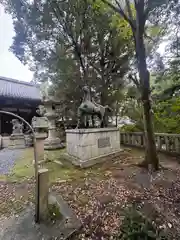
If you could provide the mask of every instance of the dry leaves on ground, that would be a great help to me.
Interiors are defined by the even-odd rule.
[[[169,158],[167,162],[162,163],[166,166],[157,173],[151,175],[146,171],[134,165],[134,162],[138,162],[138,158],[129,152],[127,153],[124,152],[103,164],[96,167],[101,169],[97,175],[92,173],[86,174],[84,178],[76,179],[72,181],[60,181],[52,185],[52,189],[63,196],[67,201],[82,223],[82,227],[72,239],[90,240],[103,239],[115,239],[120,229],[124,216],[124,209],[129,205],[133,203],[144,214],[148,216],[157,222],[159,228],[163,229],[168,233],[169,239],[180,239],[180,222],[179,218],[180,214],[180,166]],[[23,185],[3,183],[0,186],[0,206],[5,205],[0,209],[7,212],[17,205],[15,203],[20,202],[19,206],[25,206],[24,203],[33,201],[33,184],[28,182]],[[26,200],[17,198],[16,189],[23,194],[27,193]],[[7,200],[7,208],[4,203]],[[14,207],[12,204],[14,201]]]

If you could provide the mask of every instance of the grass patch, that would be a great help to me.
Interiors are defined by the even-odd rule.
[[[61,149],[59,150],[49,151],[45,151],[45,159],[48,161],[44,163],[39,167],[47,168],[49,171],[49,178],[51,183],[54,182],[58,182],[64,180],[78,180],[76,181],[86,178],[92,177],[101,178],[101,179],[105,177],[106,168],[104,168],[103,164],[97,164],[94,166],[90,167],[86,169],[82,169],[71,164],[68,160],[64,159],[63,154],[66,150],[67,149]],[[18,182],[22,182],[30,179],[34,177],[34,167],[33,163],[34,155],[33,148],[25,148],[22,154],[16,162],[9,175],[0,175],[0,181]],[[57,164],[57,163],[52,162],[56,160],[62,162],[62,166]]]
[[[64,149],[53,150],[47,151],[47,149],[44,153],[44,159],[48,161],[59,160],[61,160],[62,156],[62,154],[66,152],[66,151],[65,147]]]
[[[17,160],[16,160],[15,164],[10,173],[7,177],[7,180],[10,181],[20,182],[26,180],[27,180],[33,177],[34,175],[34,167],[32,163],[34,158],[33,149],[34,148],[25,148],[23,152],[19,159]]]
[[[49,174],[50,182],[57,182],[63,180],[76,180],[81,179],[87,176],[88,175],[96,174],[97,177],[99,172],[100,168],[95,167],[95,168],[82,169],[73,165],[69,162],[63,158],[63,153],[65,152],[65,148],[60,150],[49,151],[45,151],[45,159],[48,161],[40,166],[46,168],[49,170]],[[28,148],[26,149],[25,149],[20,157],[16,162],[9,175],[0,175],[0,181],[18,182],[22,182],[31,178],[34,177],[34,167],[33,163],[34,155],[33,148]],[[53,160],[57,160],[61,161],[63,165],[61,166],[53,162]]]
[[[71,180],[79,178],[82,178],[84,175],[84,171],[81,169],[71,164],[71,163],[64,159],[63,154],[66,150],[67,149],[60,149],[62,150],[46,151],[45,154],[45,159],[48,160],[47,162],[42,165],[42,167],[44,167],[48,169],[49,171],[49,176],[50,182],[57,182],[63,180]],[[56,160],[57,161],[61,161],[62,165],[57,165],[59,164],[52,162]]]
[[[7,176],[5,175],[0,175],[0,181],[3,182],[7,181]]]
[[[47,168],[49,170],[49,174],[50,182],[56,182],[64,180],[74,181],[73,180],[77,181],[85,178],[93,176],[94,177],[98,177],[100,174],[104,176],[104,175],[101,168],[98,168],[97,166],[86,168],[88,169],[82,169],[79,167],[75,166],[69,162],[70,161],[64,159],[62,154],[55,158],[53,159],[61,161],[62,165],[62,166],[57,164],[52,161],[50,161],[44,164],[43,167]]]
[[[83,170],[77,168],[70,164],[68,164],[64,161],[62,160],[60,161],[64,164],[61,166],[53,162],[49,162],[45,164],[44,163],[44,167],[48,169],[49,170],[49,174],[50,182],[54,182],[64,180],[72,180],[74,179],[83,177],[84,173],[83,174]]]

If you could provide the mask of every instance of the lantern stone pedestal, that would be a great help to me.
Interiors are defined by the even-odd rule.
[[[55,101],[51,99],[47,99],[45,100],[44,101],[44,106],[46,110],[45,117],[47,117],[48,121],[48,138],[45,139],[44,144],[44,149],[47,150],[51,150],[60,149],[64,147],[62,143],[61,142],[60,138],[58,138],[56,132],[56,128],[55,121],[57,117],[57,115],[55,111],[55,107],[56,101]]]
[[[44,162],[44,141],[47,137],[48,121],[49,120],[45,117],[44,116],[38,117],[35,116],[32,120],[32,124],[34,131],[35,129],[36,143],[37,153],[38,161],[42,162],[43,160]],[[40,109],[40,106],[39,107]]]
[[[37,131],[36,136],[36,141],[37,153],[38,161],[42,161],[40,162],[44,161],[44,141],[47,137],[47,133],[38,133]]]

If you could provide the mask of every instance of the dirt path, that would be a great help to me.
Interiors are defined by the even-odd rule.
[[[15,162],[21,154],[22,154],[23,150],[17,149],[12,149],[14,150],[8,149],[3,149],[1,150],[0,151],[0,175],[3,174],[8,174],[13,167],[15,163]]]

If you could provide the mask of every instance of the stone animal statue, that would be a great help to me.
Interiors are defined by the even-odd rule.
[[[36,111],[37,114],[41,117],[43,117],[45,115],[46,111],[45,107],[43,105],[39,105]]]
[[[83,87],[84,96],[83,101],[79,107],[78,110],[78,120],[77,127],[75,128],[85,127],[85,119],[89,116],[91,116],[93,125],[94,125],[93,116],[97,116],[99,118],[100,122],[100,127],[102,128],[106,126],[104,125],[108,125],[105,122],[105,118],[107,114],[107,112],[111,112],[112,110],[108,105],[104,106],[101,105],[96,103],[94,100],[92,102],[91,98],[89,88],[86,86]]]
[[[11,124],[12,122],[13,127],[12,132],[12,134],[22,134],[23,132],[23,126],[24,128],[23,123],[20,123],[18,119],[12,119]]]
[[[39,105],[39,106],[36,111],[36,112],[38,115],[38,117],[36,116],[33,117],[31,123],[32,126],[36,133],[37,132],[47,132],[48,126],[48,121],[47,117],[44,116],[46,112],[46,110],[44,106],[43,105]]]

